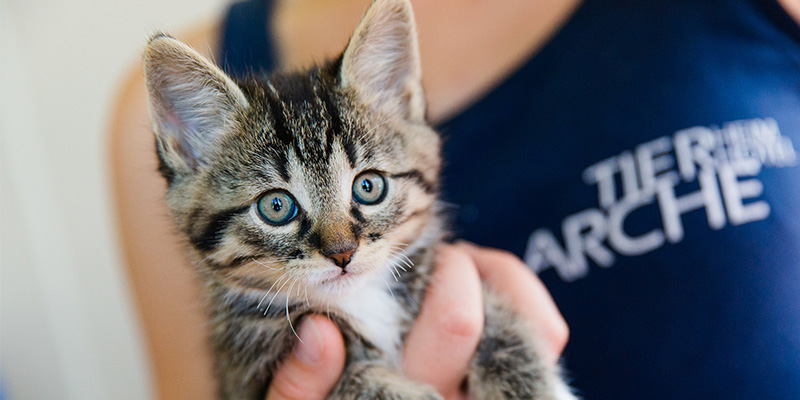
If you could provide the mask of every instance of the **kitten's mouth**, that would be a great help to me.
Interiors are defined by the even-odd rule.
[[[330,284],[339,285],[343,283],[347,283],[354,280],[362,274],[360,270],[358,271],[354,271],[350,268],[345,268],[336,273],[331,273],[328,278],[324,279],[321,283],[322,285],[326,285]]]
[[[334,283],[342,283],[351,281],[355,279],[362,274],[346,270],[343,270],[335,276],[329,278],[323,281],[323,284]]]

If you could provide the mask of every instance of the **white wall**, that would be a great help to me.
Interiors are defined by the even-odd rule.
[[[139,0],[135,1],[65,0],[0,0],[0,380],[8,399],[149,399],[153,396],[142,345],[142,339],[117,247],[113,224],[106,151],[110,108],[121,79],[136,59],[148,36],[157,29],[177,32],[220,13],[226,0]]]

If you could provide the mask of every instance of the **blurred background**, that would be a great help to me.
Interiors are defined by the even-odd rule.
[[[0,0],[0,383],[5,399],[148,399],[154,396],[144,357],[143,341],[121,261],[110,201],[108,138],[111,108],[124,76],[133,68],[149,35],[158,30],[181,32],[221,14],[227,0],[142,0],[122,2],[92,0],[54,1]]]

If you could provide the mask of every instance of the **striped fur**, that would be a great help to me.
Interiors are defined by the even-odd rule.
[[[193,50],[166,35],[154,36],[144,53],[144,64],[161,172],[168,181],[167,201],[179,230],[186,236],[190,252],[205,286],[221,399],[263,399],[273,371],[295,342],[294,325],[307,313],[327,313],[340,327],[347,342],[347,368],[331,398],[439,399],[431,387],[405,379],[398,368],[401,342],[417,315],[432,273],[434,253],[444,234],[438,204],[441,137],[425,123],[417,46],[411,7],[406,0],[376,0],[342,56],[324,66],[301,72],[282,72],[235,81]],[[493,398],[502,387],[506,398],[567,399],[554,394],[559,382],[555,370],[540,363],[533,344],[501,301],[491,300],[486,312],[498,315],[487,319],[487,329],[469,381],[476,398]],[[272,226],[259,216],[256,204],[261,195],[277,188],[292,195],[300,208],[296,217],[282,226]],[[365,205],[353,200],[352,188],[355,177],[365,171],[378,171],[386,180],[387,194],[379,204]],[[348,265],[340,268],[325,254],[356,246]],[[494,355],[503,351],[506,359],[521,363],[498,369]],[[513,384],[525,381],[517,395]]]

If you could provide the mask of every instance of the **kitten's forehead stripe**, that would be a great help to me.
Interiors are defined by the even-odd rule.
[[[342,144],[344,148],[347,158],[351,168],[355,168],[357,161],[357,156],[355,146],[353,142],[349,136],[343,137]]]
[[[272,126],[275,132],[275,135],[283,144],[288,145],[292,143],[293,137],[287,128],[284,116],[284,110],[278,94],[272,85],[270,85],[270,90],[268,90],[265,97],[269,107],[269,115],[272,119]]]
[[[289,173],[288,166],[288,159],[287,155],[283,152],[279,151],[274,151],[276,159],[273,166],[278,172],[281,177],[285,182],[289,182],[291,178]]]
[[[333,152],[334,142],[338,139],[344,141],[343,132],[345,128],[336,102],[332,95],[333,89],[327,86],[331,83],[325,83],[317,72],[304,79],[298,76],[274,75],[270,78],[270,86],[275,90],[272,95],[267,94],[266,99],[271,114],[279,110],[284,113],[283,119],[275,121],[275,135],[284,146],[283,150],[292,151],[297,159],[302,162],[311,161],[316,162],[329,161]],[[342,142],[343,148],[348,145]]]
[[[325,159],[328,160],[334,149],[332,149],[335,136],[342,133],[343,126],[339,112],[337,107],[334,106],[328,90],[324,88],[319,89],[319,85],[321,82],[317,79],[315,79],[314,92],[318,100],[320,100],[323,105],[324,110],[330,120],[326,134]],[[354,165],[354,161],[350,159],[352,168]]]

